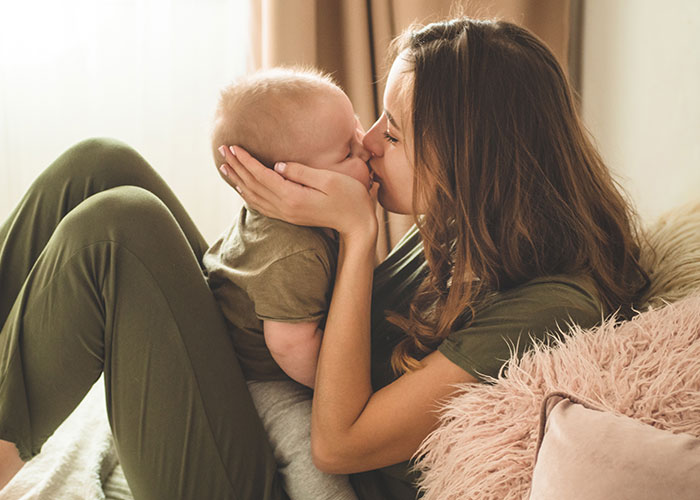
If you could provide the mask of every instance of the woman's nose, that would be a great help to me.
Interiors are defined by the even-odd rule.
[[[383,150],[382,123],[381,125],[382,118],[379,118],[366,133],[362,141],[363,148],[368,151],[371,157],[374,156],[383,156]]]
[[[353,156],[360,158],[363,162],[367,162],[371,157],[371,153],[364,147],[363,143],[365,134],[360,125],[356,130],[355,137],[351,147]]]
[[[356,156],[361,159],[364,163],[368,162],[372,155],[364,146],[362,142],[358,142],[357,147],[357,152]]]

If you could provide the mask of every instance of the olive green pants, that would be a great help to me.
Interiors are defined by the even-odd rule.
[[[69,149],[38,177],[0,231],[0,439],[16,443],[23,460],[31,459],[104,371],[108,415],[125,476],[136,499],[285,499],[269,443],[246,386],[222,316],[206,282],[200,263],[207,244],[169,187],[138,153],[119,142],[92,138]]]

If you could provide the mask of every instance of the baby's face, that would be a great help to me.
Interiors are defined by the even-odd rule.
[[[361,182],[368,190],[371,186],[372,182],[369,168],[367,162],[370,156],[368,151],[363,147],[362,142],[364,132],[354,112],[352,105],[346,95],[340,92],[330,93],[319,100],[313,109],[307,111],[313,118],[313,131],[309,131],[313,137],[313,147],[305,155],[308,159],[308,165],[312,167],[336,171],[352,177]]]

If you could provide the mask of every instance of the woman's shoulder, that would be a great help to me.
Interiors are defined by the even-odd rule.
[[[502,292],[496,292],[485,301],[482,306],[477,307],[473,320],[468,326],[491,325],[514,325],[522,328],[551,326],[554,321],[557,325],[564,320],[584,326],[590,326],[600,321],[604,313],[604,308],[591,277],[584,275],[575,276],[567,275],[554,275],[533,279],[521,285]]]
[[[558,275],[538,278],[506,291],[494,293],[475,310],[474,315],[464,326],[452,332],[439,348],[442,353],[476,377],[483,380],[484,376],[496,377],[504,364],[514,351],[520,355],[537,342],[548,342],[552,337],[561,338],[561,332],[567,332],[574,324],[586,329],[602,322],[604,309],[590,277]]]
[[[592,277],[585,275],[554,275],[534,279],[499,295],[496,302],[517,299],[525,299],[535,302],[541,302],[543,306],[549,305],[554,307],[569,306],[575,306],[582,309],[594,311],[599,317],[604,309]]]

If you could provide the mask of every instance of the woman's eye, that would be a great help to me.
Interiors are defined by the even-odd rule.
[[[389,134],[386,130],[383,134],[385,139],[389,142],[393,144],[397,142],[399,140]]]

